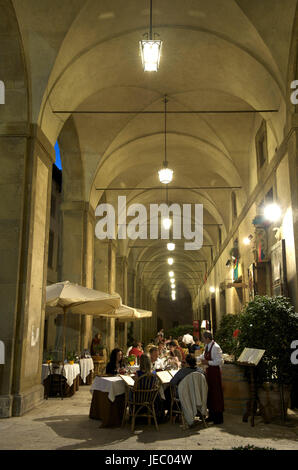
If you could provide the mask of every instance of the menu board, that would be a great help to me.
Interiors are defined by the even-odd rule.
[[[172,376],[169,371],[165,370],[166,371],[162,371],[156,372],[156,374],[160,380],[161,380],[162,384],[166,384],[170,382],[172,378]]]
[[[123,379],[127,385],[132,386],[134,386],[134,382],[135,383],[133,378],[131,376],[127,375],[120,375],[121,379]]]
[[[265,352],[265,350],[249,348],[244,348],[244,349],[237,361],[237,363],[240,363],[248,365],[253,365],[257,366],[263,356]]]

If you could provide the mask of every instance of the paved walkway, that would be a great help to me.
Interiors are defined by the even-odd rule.
[[[230,449],[237,446],[253,445],[261,447],[269,447],[277,449],[293,449],[298,450],[298,413],[290,412],[290,420],[287,426],[273,424],[266,425],[262,423],[261,418],[257,418],[255,427],[251,427],[249,423],[242,423],[241,416],[225,414],[225,423],[219,426],[209,425],[207,429],[199,426],[192,430],[184,431],[179,424],[172,425],[168,423],[160,425],[160,432],[156,431],[153,426],[137,426],[133,435],[130,431],[128,424],[125,428],[107,429],[100,428],[100,421],[89,419],[89,411],[91,399],[90,386],[83,386],[73,397],[65,399],[50,399],[22,417],[0,420],[0,449],[35,450],[83,450],[94,449],[117,450],[185,450]]]

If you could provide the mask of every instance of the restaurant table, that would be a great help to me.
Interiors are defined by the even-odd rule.
[[[63,374],[65,379],[65,383],[63,389],[63,396],[68,397],[72,396],[75,392],[79,390],[80,368],[79,364],[64,364],[64,368],[61,364],[55,373],[59,374]],[[47,397],[51,396],[50,383],[50,373],[52,369],[52,364],[42,364],[42,382],[45,388],[45,396]]]
[[[90,391],[92,394],[92,399],[89,416],[90,418],[95,419],[102,420],[102,427],[111,427],[115,426],[119,427],[121,425],[125,404],[125,384],[121,377],[116,376],[110,377],[104,377],[96,376]]]
[[[90,391],[93,395],[90,409],[89,418],[102,420],[102,426],[105,427],[121,426],[122,419],[125,405],[125,395],[126,385],[123,379],[118,376],[107,377],[97,376],[92,385]],[[169,383],[164,382],[160,389],[160,394],[161,398],[165,399],[164,388],[168,386]],[[173,374],[177,372],[172,370]]]
[[[91,358],[83,358],[81,359],[80,360],[80,379],[81,377],[80,383],[82,384],[91,385],[93,376],[94,366],[93,359]]]

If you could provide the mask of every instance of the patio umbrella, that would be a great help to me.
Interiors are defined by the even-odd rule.
[[[91,289],[67,281],[63,281],[46,287],[46,311],[49,313],[64,313],[63,336],[63,360],[64,362],[65,350],[65,335],[66,315],[69,310],[74,314],[84,314],[113,317],[112,316],[116,309],[120,307],[121,303],[121,297],[117,294],[111,294]]]
[[[151,318],[152,316],[152,311],[150,311],[142,310],[138,308],[134,308],[123,305],[120,305],[122,306],[118,309],[117,309],[113,315],[116,318],[120,321],[132,321],[145,318]]]

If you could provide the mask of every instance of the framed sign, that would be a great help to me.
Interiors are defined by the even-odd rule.
[[[259,262],[264,262],[269,261],[268,254],[268,246],[267,231],[265,227],[260,226],[256,226],[255,235],[255,261],[261,263]]]
[[[287,282],[286,263],[285,244],[285,240],[281,240],[275,244],[271,249],[271,261],[272,283],[272,291],[273,296],[277,296],[281,295],[286,296],[288,295]]]
[[[256,294],[255,283],[255,264],[253,263],[249,266],[248,271],[248,287],[249,301],[252,301],[254,298]]]
[[[237,363],[248,365],[257,366],[260,361],[262,358],[266,350],[249,348],[244,348],[244,349],[237,361]]]

